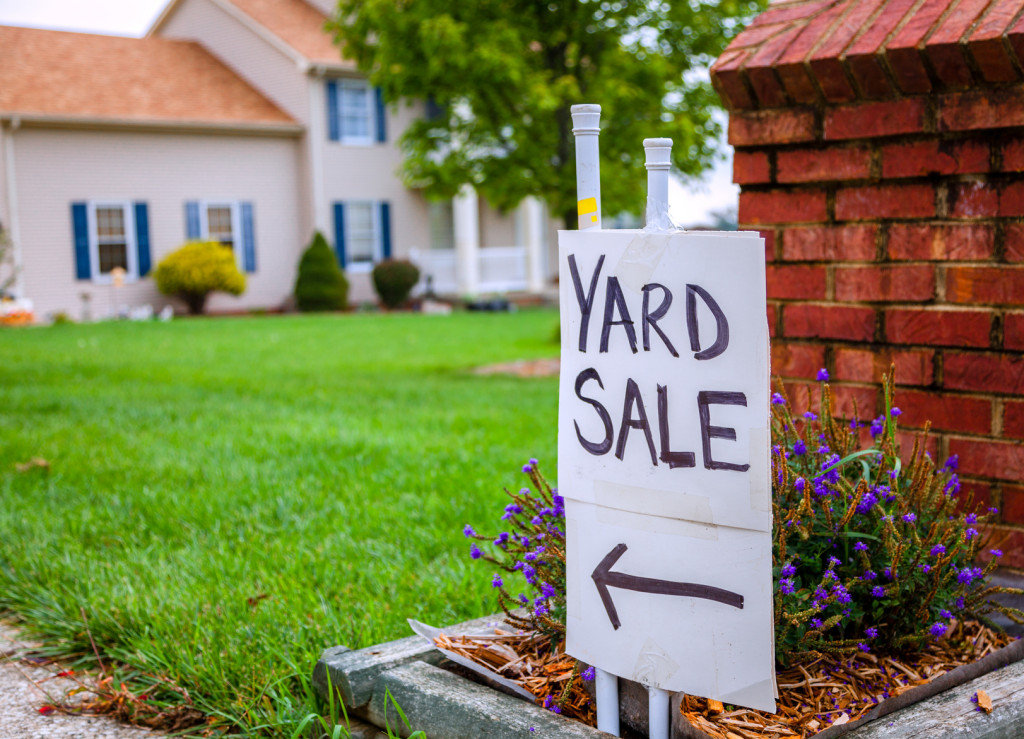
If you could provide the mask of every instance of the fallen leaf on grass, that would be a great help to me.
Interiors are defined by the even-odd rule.
[[[38,457],[33,457],[27,462],[14,464],[16,471],[20,473],[24,473],[36,468],[44,469],[44,470],[49,471],[50,467],[50,462],[44,458]]]

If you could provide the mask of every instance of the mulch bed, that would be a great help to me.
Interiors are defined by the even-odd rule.
[[[896,696],[960,666],[975,662],[1013,642],[1013,638],[975,622],[955,623],[945,637],[927,646],[922,652],[911,656],[888,656],[862,652],[851,658],[818,654],[776,673],[780,697],[775,714],[724,705],[717,701],[685,695],[679,708],[688,722],[715,739],[805,739],[825,729],[859,719],[886,698]],[[570,680],[578,671],[576,659],[551,648],[550,639],[538,635],[496,629],[493,636],[438,636],[435,645],[461,655],[505,677],[530,692],[540,705],[558,703],[563,714],[594,726],[597,718],[593,701],[581,678]]]

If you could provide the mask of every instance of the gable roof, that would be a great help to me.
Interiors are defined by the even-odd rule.
[[[355,70],[356,66],[353,62],[342,57],[330,34],[325,28],[327,17],[321,10],[302,0],[207,0],[240,20],[268,41],[291,51],[293,56],[313,66],[326,66],[334,69]],[[146,34],[148,38],[155,36],[164,24],[175,12],[183,0],[171,0]]]
[[[18,116],[26,120],[182,126],[261,130],[294,133],[301,131],[299,124],[196,43],[156,38],[141,39],[7,26],[0,26],[0,117]]]
[[[834,103],[863,99],[885,99],[907,94],[923,94],[935,90],[975,88],[1020,81],[1024,56],[1024,14],[1020,0],[918,0],[775,0],[726,49],[711,68],[712,80],[730,109],[774,108],[828,101]]]

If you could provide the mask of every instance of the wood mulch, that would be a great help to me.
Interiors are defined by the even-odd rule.
[[[888,656],[862,652],[851,658],[820,654],[776,673],[780,697],[775,714],[725,705],[717,701],[685,695],[679,708],[687,721],[714,739],[805,739],[829,727],[858,720],[882,701],[908,691],[960,666],[975,662],[1013,642],[1013,638],[974,621],[952,625],[947,636],[927,646],[921,653],[911,656]],[[594,726],[597,718],[593,701],[581,678],[570,680],[578,671],[576,659],[551,649],[550,640],[539,635],[495,629],[494,636],[438,636],[435,643],[497,673],[528,690],[541,705],[547,700],[560,704],[562,714]]]

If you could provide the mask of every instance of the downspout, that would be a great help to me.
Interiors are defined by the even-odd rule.
[[[15,156],[13,134],[20,126],[20,119],[16,116],[11,118],[3,137],[4,141],[5,180],[7,200],[8,226],[8,233],[11,244],[14,274],[13,292],[16,297],[24,297],[23,269],[16,183]]]

